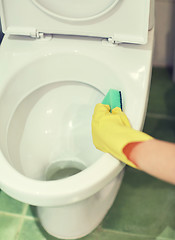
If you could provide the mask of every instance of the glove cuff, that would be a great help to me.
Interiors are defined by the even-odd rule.
[[[127,159],[133,164],[135,165],[131,167],[133,167],[138,169],[139,168],[137,164],[133,160],[131,157],[132,150],[138,145],[143,142],[130,142],[132,143],[128,143],[123,149],[123,152]]]
[[[123,148],[122,151],[124,155],[123,157],[125,158],[126,164],[127,164],[132,167],[140,170],[140,169],[136,163],[131,159],[130,155],[134,147],[135,147],[139,144],[152,139],[154,138],[150,136],[146,134],[145,133],[146,136],[147,137],[143,140],[131,142],[127,143]]]

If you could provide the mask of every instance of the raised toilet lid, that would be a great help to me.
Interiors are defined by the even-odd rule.
[[[40,33],[63,34],[70,35],[89,36],[105,38],[112,38],[113,41],[143,44],[147,42],[149,20],[150,0],[74,0],[17,0],[0,0],[1,17],[2,23],[3,31],[10,34],[23,35],[28,35],[34,37],[38,37]]]
[[[51,15],[64,20],[73,21],[80,21],[91,20],[99,17],[103,15],[112,9],[119,1],[120,0],[83,0],[85,1],[79,0],[63,0],[65,1],[59,0],[49,0],[51,1],[45,0],[33,0],[34,3],[41,9],[47,13]]]

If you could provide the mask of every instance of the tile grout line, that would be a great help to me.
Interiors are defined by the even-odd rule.
[[[174,240],[174,238],[163,237],[159,236],[146,235],[133,233],[126,232],[122,232],[117,230],[108,229],[104,228],[101,227],[101,231],[102,230],[105,232],[109,232],[123,235],[139,237],[145,238],[146,240],[149,239],[147,240],[152,239],[154,239],[158,237],[159,240]]]
[[[20,235],[20,233],[22,229],[25,218],[28,208],[29,205],[28,204],[24,204],[24,206],[21,217],[21,221],[17,230],[16,237],[15,235],[15,240],[18,240]]]
[[[13,213],[4,211],[0,211],[0,215],[10,216],[13,217],[20,218],[24,215],[23,214]],[[38,218],[37,217],[27,216],[25,214],[24,218],[28,220],[37,220]]]
[[[152,118],[162,119],[166,120],[175,121],[175,117],[173,116],[168,115],[164,114],[158,113],[147,112],[146,116]]]
[[[101,229],[106,232],[111,232],[117,234],[125,235],[130,236],[141,237],[147,239],[148,237],[151,238],[155,238],[155,236],[140,234],[132,233],[128,232],[124,232],[116,230],[109,229],[103,228]]]
[[[159,237],[158,235],[158,240],[174,240],[174,238],[163,237]]]

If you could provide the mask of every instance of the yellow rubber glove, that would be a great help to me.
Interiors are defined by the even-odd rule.
[[[122,110],[118,107],[114,108],[111,114],[109,105],[104,105],[100,103],[96,105],[93,116],[92,121],[92,132],[93,142],[96,148],[104,152],[109,153],[118,159],[131,166],[132,167],[137,168],[137,166],[129,160],[123,152],[124,147],[128,144],[134,142],[141,142],[146,141],[152,139],[152,137],[140,131],[134,130],[131,126],[127,117]]]

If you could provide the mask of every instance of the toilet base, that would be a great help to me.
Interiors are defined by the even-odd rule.
[[[93,231],[100,223],[103,219],[112,205],[119,190],[124,174],[124,169],[117,177],[104,188],[100,191],[87,199],[81,201],[76,203],[59,207],[37,207],[38,216],[43,227],[47,232],[55,237],[63,239],[74,239],[81,238],[87,235]]]

